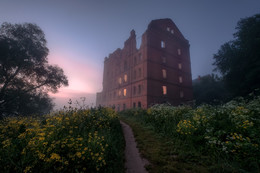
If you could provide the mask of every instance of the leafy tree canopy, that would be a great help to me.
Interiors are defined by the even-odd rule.
[[[222,80],[219,79],[217,75],[211,74],[213,75],[208,75],[197,78],[199,79],[193,80],[193,90],[194,98],[195,100],[197,105],[204,104],[202,103],[211,104],[218,104],[223,101],[227,101],[229,94],[225,88]]]
[[[44,33],[37,25],[29,23],[17,24],[3,23],[0,28],[0,116],[13,114],[42,113],[47,110],[50,110],[53,106],[47,93],[51,92],[55,93],[62,86],[67,86],[68,82],[67,78],[64,74],[63,70],[57,66],[49,65],[47,57],[49,51],[46,46],[47,42]]]
[[[227,87],[234,97],[239,96],[245,96],[252,92],[256,89],[260,88],[260,14],[255,14],[257,15],[240,20],[237,25],[236,29],[237,31],[234,35],[234,40],[228,42],[221,46],[217,54],[214,55],[214,65],[217,66],[215,70],[220,72]]]

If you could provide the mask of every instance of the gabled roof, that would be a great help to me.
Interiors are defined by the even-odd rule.
[[[175,36],[179,37],[178,38],[186,40],[185,38],[180,31],[176,25],[172,20],[168,18],[163,18],[165,19],[159,19],[153,20],[149,23],[148,27],[148,31],[149,29],[153,29],[155,28],[160,29],[166,31],[167,27],[169,27],[171,31],[172,29],[173,31]]]

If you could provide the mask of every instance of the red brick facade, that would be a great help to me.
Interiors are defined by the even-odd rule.
[[[192,90],[192,86],[191,69],[189,49],[189,42],[183,36],[171,19],[160,19],[151,21],[146,31],[142,36],[142,42],[139,49],[136,48],[136,38],[135,31],[132,30],[129,38],[125,42],[123,49],[118,49],[107,57],[105,59],[104,63],[103,86],[103,91],[97,94],[96,106],[116,107],[116,110],[121,110],[138,107],[147,108],[152,105],[158,103],[163,103],[167,102],[173,105],[177,105],[185,103],[193,99]]]

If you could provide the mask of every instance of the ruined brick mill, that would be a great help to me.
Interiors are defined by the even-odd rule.
[[[131,31],[130,36],[125,42],[123,49],[118,49],[105,58],[104,63],[103,84],[103,88],[102,92],[97,93],[96,105],[99,106],[112,107],[119,111],[131,108],[143,108],[145,109],[155,104],[162,103],[168,103],[175,105],[185,104],[193,99],[191,69],[189,46],[190,48],[189,41],[185,39],[185,38],[171,19],[158,19],[150,22],[147,29],[142,36],[139,50],[136,45],[136,35],[134,30]]]

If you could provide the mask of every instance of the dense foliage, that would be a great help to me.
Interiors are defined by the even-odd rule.
[[[223,81],[215,75],[213,73],[212,75],[208,75],[199,77],[199,78],[195,80],[194,79],[192,84],[193,86],[193,94],[196,105],[205,104],[221,104],[219,103],[228,101],[229,98],[230,100],[230,95],[226,89]]]
[[[216,172],[238,172],[242,171],[249,172],[260,172],[260,138],[259,134],[260,130],[260,97],[257,97],[250,101],[243,99],[233,100],[221,106],[202,105],[196,108],[192,108],[188,106],[173,107],[168,105],[156,105],[146,110],[130,110],[121,113],[124,116],[130,116],[136,118],[146,126],[152,127],[157,133],[174,141],[174,147],[179,155],[186,155],[186,161],[190,159],[196,160],[205,165],[209,170],[213,170]],[[205,156],[211,159],[202,161]]]
[[[0,166],[1,172],[124,172],[123,160],[124,140],[117,114],[111,109],[99,108],[101,109],[81,110],[70,110],[58,112],[52,115],[47,115],[41,118],[27,117],[9,117],[0,121]]]
[[[67,78],[64,74],[62,69],[57,66],[49,65],[47,57],[49,51],[46,45],[47,43],[44,33],[37,25],[28,23],[22,24],[17,24],[3,23],[0,28],[0,117],[10,115],[21,115],[42,114],[50,111],[53,106],[51,100],[48,96],[48,91],[55,92],[62,86],[67,86],[68,82]]]
[[[236,27],[237,31],[234,35],[234,40],[228,42],[221,46],[217,54],[214,55],[214,65],[216,66],[216,70],[220,72],[223,76],[223,80],[227,88],[233,97],[240,96],[245,96],[252,92],[256,89],[260,88],[260,48],[260,13],[253,16],[243,19],[239,21]]]

